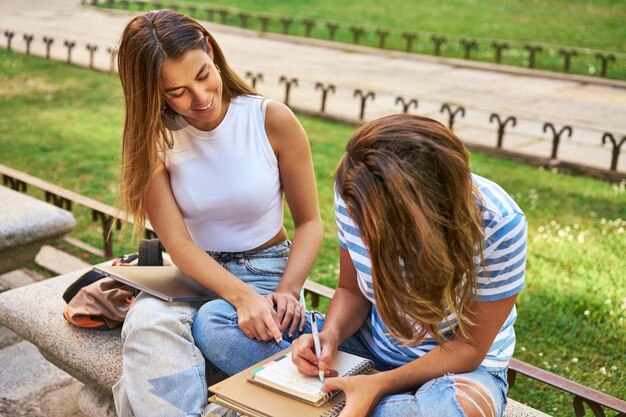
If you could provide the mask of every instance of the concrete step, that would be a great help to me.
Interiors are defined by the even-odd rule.
[[[45,277],[39,273],[35,271],[24,269],[18,269],[0,275],[0,293],[11,289],[16,288],[36,282],[45,279]]]
[[[58,275],[61,275],[91,266],[91,265],[65,252],[48,245],[44,245],[36,256],[35,261],[37,264],[50,271]]]

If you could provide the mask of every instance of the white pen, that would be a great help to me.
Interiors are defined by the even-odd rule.
[[[319,336],[319,331],[317,321],[317,312],[312,310],[311,315],[312,335],[314,344],[314,348],[316,356],[319,359],[321,355],[321,350]],[[319,370],[319,378],[322,383],[324,382],[324,372],[321,370]]]

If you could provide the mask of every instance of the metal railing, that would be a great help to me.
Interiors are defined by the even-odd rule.
[[[588,176],[612,182],[626,181],[626,172],[618,171],[618,164],[623,145],[626,141],[626,132],[611,131],[593,126],[572,123],[568,121],[540,120],[525,115],[505,114],[489,109],[427,98],[407,97],[392,91],[376,91],[366,90],[349,85],[338,85],[326,82],[285,75],[245,71],[245,76],[256,89],[260,83],[275,79],[278,85],[284,86],[284,103],[290,106],[290,99],[295,89],[309,88],[320,93],[320,102],[319,111],[292,106],[293,111],[355,126],[364,121],[369,103],[376,101],[380,107],[381,102],[391,111],[397,110],[406,113],[426,103],[433,108],[437,108],[449,127],[453,130],[458,120],[468,117],[474,120],[484,118],[477,127],[484,128],[494,126],[494,147],[467,143],[469,149],[553,169],[557,168],[571,173]],[[596,143],[600,146],[611,145],[611,154],[607,161],[607,168],[598,168],[575,162],[559,159],[559,151],[566,139],[571,140],[572,136],[584,138],[586,144]],[[542,129],[536,128],[532,133],[534,137],[546,138],[551,141],[550,152],[543,156],[527,154],[504,149],[507,134],[512,133],[522,122],[542,126]],[[330,97],[339,93],[352,96],[356,106],[355,117],[348,117],[329,113],[327,107]],[[90,52],[89,68],[94,69],[94,54],[98,51],[106,51],[110,66],[109,71],[115,71],[115,61],[118,51],[114,48],[102,48],[92,43],[84,43],[84,47]],[[73,64],[71,51],[80,44],[72,40],[65,39],[63,44],[67,51],[66,62]],[[46,44],[46,58],[50,59],[50,47],[56,40],[50,36],[42,36],[41,40]],[[31,34],[22,34],[29,54],[29,44],[36,38]],[[7,47],[12,48],[9,40]]]

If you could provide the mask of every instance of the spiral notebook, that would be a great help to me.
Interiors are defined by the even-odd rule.
[[[261,366],[253,370],[249,381],[277,391],[316,406],[321,405],[338,392],[325,393],[321,390],[322,384],[318,376],[312,377],[301,374],[293,363],[290,351],[276,359],[265,363]],[[338,351],[328,368],[337,370],[340,376],[346,376],[367,373],[372,367],[372,363],[366,359],[346,352]]]
[[[321,391],[322,384],[317,377],[308,377],[300,374],[292,363],[289,349],[208,388],[214,395],[208,399],[211,401],[251,417],[332,417],[338,415],[345,403],[345,395],[340,391],[325,393]],[[344,376],[369,373],[373,371],[373,364],[365,358],[343,352],[338,352],[330,366]]]

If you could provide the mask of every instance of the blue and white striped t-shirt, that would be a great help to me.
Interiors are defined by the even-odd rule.
[[[486,271],[484,270],[479,256],[474,257],[478,274],[478,288],[474,290],[476,300],[487,302],[506,298],[520,292],[524,285],[527,231],[527,223],[522,211],[506,192],[498,185],[477,175],[472,175],[473,181],[480,193],[483,203],[482,223],[485,236],[483,254]],[[376,309],[372,280],[371,261],[356,225],[350,217],[344,202],[335,190],[335,212],[340,246],[348,251],[356,269],[358,284],[363,294],[372,304],[371,313],[360,330],[360,334],[369,345],[373,354],[383,361],[393,366],[400,366],[412,361],[435,348],[438,344],[429,334],[418,344],[410,346],[402,346],[401,342],[394,338],[383,323]],[[515,334],[513,326],[517,316],[515,306],[496,337],[482,365],[490,370],[499,370],[506,367],[513,353],[515,342]],[[444,321],[440,326],[444,334],[450,335],[450,326]],[[447,322],[454,326],[459,322],[455,315],[450,315]]]

